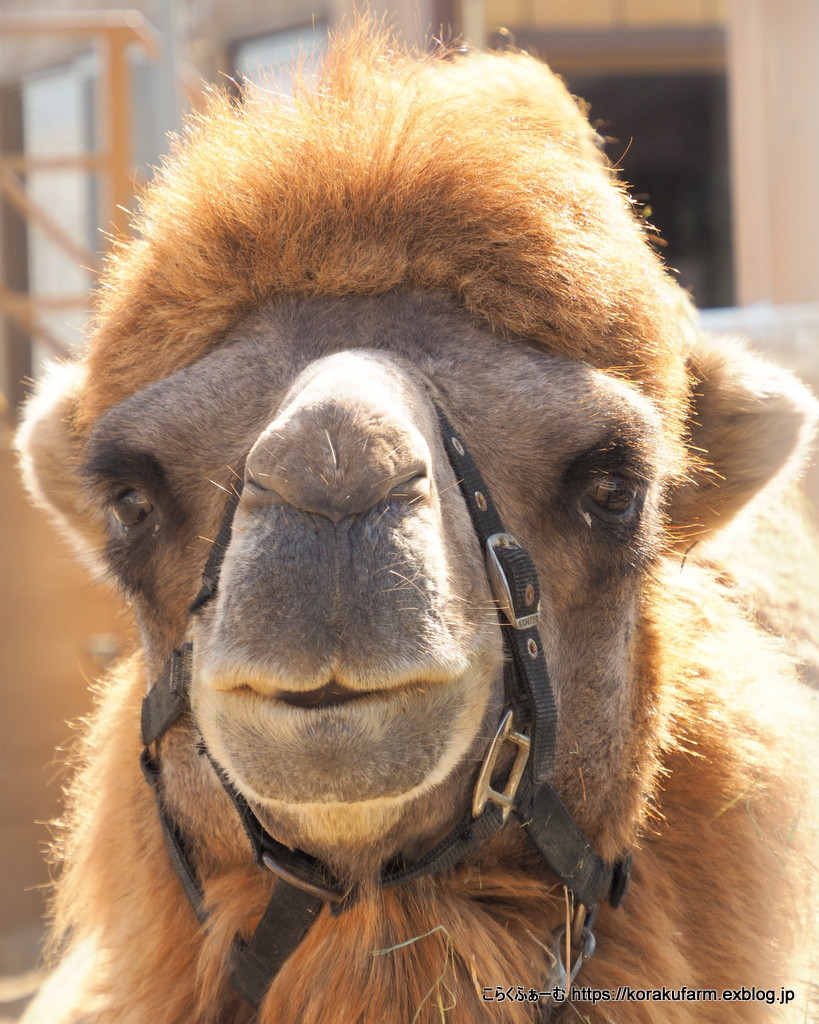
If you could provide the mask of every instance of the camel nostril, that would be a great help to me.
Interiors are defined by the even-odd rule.
[[[276,481],[270,473],[255,474],[248,470],[245,477],[245,485],[258,492],[266,495],[271,494],[275,495],[278,493],[275,487],[270,485]]]
[[[245,476],[242,494],[242,501],[246,504],[254,505],[289,504],[288,499],[272,486],[267,486],[269,481],[263,478],[269,475],[264,474],[262,480],[258,474],[254,476],[248,471]]]
[[[299,430],[297,425],[277,430],[274,438],[269,437],[270,428],[254,446],[247,458],[243,499],[247,507],[260,508],[267,505],[286,504],[308,513],[320,515],[334,522],[363,513],[386,500],[400,502],[406,507],[429,499],[431,488],[426,453],[410,455],[406,450],[409,443],[383,440],[361,446],[367,453],[365,458],[351,461],[342,454],[353,446],[335,444],[329,455],[322,448],[317,457],[308,443],[317,436],[315,431]]]
[[[428,498],[430,494],[430,480],[425,470],[415,474],[404,481],[394,486],[389,493],[389,497],[401,498],[410,505]]]

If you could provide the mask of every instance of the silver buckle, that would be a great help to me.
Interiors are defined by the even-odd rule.
[[[583,964],[593,955],[596,947],[595,936],[589,927],[582,926],[579,930],[579,934],[570,936],[569,950],[566,946],[566,926],[562,925],[553,932],[551,946],[551,950],[554,957],[553,977],[556,987],[562,989],[566,997]],[[571,932],[577,931],[577,914]],[[579,906],[585,918],[586,907]],[[571,958],[573,951],[576,955],[573,964]],[[564,958],[568,956],[568,963]]]
[[[486,544],[486,562],[487,574],[493,596],[495,600],[505,615],[510,625],[519,630],[526,630],[536,625],[539,619],[540,611],[539,603],[534,613],[526,616],[516,617],[510,587],[504,570],[495,552],[497,548],[522,548],[520,544],[512,534],[506,533],[496,533],[488,537]]]
[[[312,882],[289,869],[278,861],[268,852],[263,852],[261,859],[263,864],[269,871],[291,885],[319,898],[332,903],[339,903],[344,899],[344,894],[335,889]]]
[[[531,740],[524,734],[513,732],[513,714],[510,709],[504,716],[488,750],[477,781],[473,798],[472,811],[473,817],[477,818],[483,811],[489,800],[502,806],[502,820],[504,824],[514,806],[514,799],[528,759]],[[518,750],[503,792],[491,788],[490,781],[503,745],[506,740],[516,745]]]

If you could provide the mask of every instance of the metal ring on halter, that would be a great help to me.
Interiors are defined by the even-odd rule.
[[[570,988],[582,966],[594,953],[596,946],[596,941],[591,929],[583,927],[577,956],[567,973],[566,965],[563,959],[565,949],[566,929],[565,925],[562,925],[553,932],[551,946],[551,950],[556,959],[555,969],[557,980],[556,984],[567,992]]]

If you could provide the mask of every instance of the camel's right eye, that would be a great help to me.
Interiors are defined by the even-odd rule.
[[[638,493],[636,485],[626,477],[614,473],[602,472],[594,475],[586,493],[584,503],[587,507],[591,505],[597,514],[602,514],[608,518],[624,518],[633,510]]]
[[[124,531],[130,531],[142,526],[154,511],[154,506],[142,490],[134,488],[122,491],[116,498],[113,507],[113,514]]]

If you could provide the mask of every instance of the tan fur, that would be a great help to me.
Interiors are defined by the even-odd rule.
[[[815,416],[809,391],[789,374],[750,352],[737,337],[721,336],[716,339],[700,338],[688,359],[694,377],[691,416],[692,475],[697,486],[680,490],[673,501],[672,520],[677,524],[696,524],[695,529],[684,532],[686,545],[703,532],[735,515],[752,494],[770,484],[770,466],[778,466],[783,487],[800,467],[815,427]]]
[[[92,571],[97,568],[93,555],[103,540],[103,533],[97,516],[78,492],[74,475],[76,452],[68,427],[76,421],[79,396],[86,383],[85,370],[80,364],[54,364],[40,382],[37,392],[28,405],[26,418],[18,432],[17,445],[21,453],[20,468],[34,501],[69,533],[72,544]],[[48,467],[34,466],[34,452],[39,459],[47,452]]]
[[[396,854],[419,855],[445,830],[485,748],[482,717],[502,661],[496,619],[476,541],[436,432],[430,394],[441,393],[470,441],[511,529],[527,538],[544,590],[541,633],[561,705],[554,784],[577,821],[608,860],[634,847],[633,884],[621,909],[600,908],[597,949],[577,981],[593,988],[795,988],[799,1001],[773,1019],[806,1020],[807,984],[791,954],[793,933],[809,946],[810,829],[799,740],[809,717],[785,648],[751,622],[714,545],[701,565],[672,553],[675,540],[719,528],[753,498],[798,471],[815,418],[813,400],[790,378],[734,346],[693,342],[687,301],[664,276],[571,98],[547,69],[524,55],[413,59],[362,26],[333,47],[317,89],[278,106],[259,91],[239,109],[218,96],[147,196],[138,239],[122,244],[107,271],[82,379],[68,378],[33,407],[21,443],[34,499],[56,511],[82,549],[107,525],[114,549],[123,537],[110,510],[128,475],[108,495],[84,463],[112,437],[159,454],[185,509],[171,522],[158,577],[132,589],[145,644],[107,683],[81,751],[57,851],[64,865],[55,900],[55,951],[63,942],[68,956],[26,1018],[29,1024],[476,1024],[528,1024],[538,1019],[537,1003],[482,999],[483,989],[542,988],[553,960],[549,937],[566,914],[566,897],[515,820],[456,868],[385,892],[371,884],[380,862]],[[336,619],[357,600],[366,612],[335,631],[334,678],[346,686],[397,692],[395,719],[418,717],[428,739],[444,728],[418,696],[428,686],[456,696],[456,757],[439,756],[415,793],[386,794],[382,819],[360,802],[335,800],[306,827],[296,797],[275,821],[284,841],[316,848],[333,868],[362,885],[361,900],[337,918],[326,909],[274,981],[257,1018],[226,981],[231,941],[255,928],[275,882],[259,869],[207,759],[195,753],[200,732],[214,751],[236,725],[223,710],[244,686],[266,715],[280,690],[309,692],[326,680],[329,654],[308,642],[330,617],[315,566],[286,561],[328,526],[354,488],[368,496],[403,441],[417,441],[402,469],[423,460],[428,487],[395,523],[397,562],[378,563],[373,527],[366,545],[348,544],[363,578],[332,606]],[[167,856],[152,792],[139,774],[139,708],[146,687],[188,628],[188,612],[230,485],[250,452],[248,471],[293,489],[277,527],[292,545],[258,529],[276,500],[243,496],[215,602],[197,622],[193,722],[184,718],[160,743],[166,799],[191,846],[211,916],[199,927]],[[611,429],[646,467],[643,531],[625,554],[567,497],[566,464]],[[603,1024],[759,1024],[772,1018],[764,1002],[575,1002],[555,1019]],[[263,779],[285,730],[271,712],[270,743],[247,747]],[[262,596],[278,585],[294,621],[279,628]],[[371,711],[357,754],[365,760],[388,715]],[[364,454],[370,431],[386,442],[345,469],[340,442]],[[317,501],[321,510],[302,534],[292,524]],[[305,729],[303,778],[309,791],[312,750]],[[146,544],[129,569],[151,563]]]

